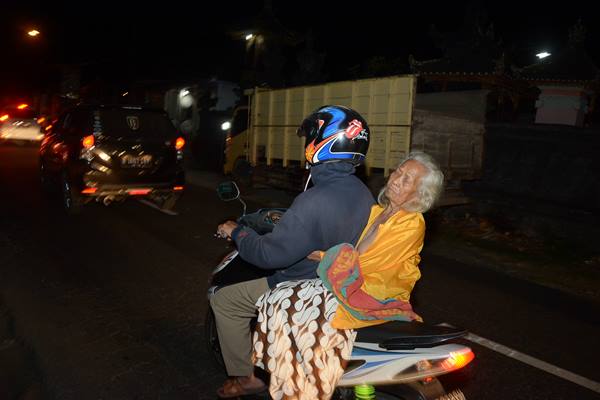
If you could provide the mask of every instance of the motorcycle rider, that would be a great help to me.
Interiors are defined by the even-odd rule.
[[[311,252],[343,243],[356,243],[369,217],[370,209],[375,200],[365,185],[354,175],[356,166],[364,161],[368,149],[370,134],[367,122],[355,111],[347,107],[334,105],[321,107],[305,118],[298,130],[298,135],[306,137],[305,154],[314,186],[297,196],[292,204],[271,233],[260,236],[250,228],[239,226],[232,220],[218,226],[217,234],[234,241],[241,257],[246,261],[261,268],[275,270],[271,276],[224,287],[211,298],[211,307],[214,312],[221,349],[229,378],[217,392],[220,398],[230,398],[260,392],[266,389],[266,385],[253,374],[250,322],[257,315],[256,303],[260,296],[281,282],[295,280],[315,278],[317,262],[306,258]]]

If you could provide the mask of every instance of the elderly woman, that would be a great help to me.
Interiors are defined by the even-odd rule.
[[[420,275],[419,264],[425,231],[424,213],[434,205],[443,188],[443,174],[430,156],[421,152],[413,152],[394,170],[378,197],[378,204],[372,207],[369,219],[356,248],[348,244],[341,244],[325,252],[315,252],[310,256],[321,260],[318,271],[321,279],[315,279],[282,283],[259,299],[257,305],[259,309],[258,323],[254,335],[254,361],[256,365],[267,370],[271,375],[269,392],[274,399],[329,399],[343,371],[344,363],[350,356],[355,336],[354,329],[395,320],[422,320],[412,310],[409,301],[411,292]]]

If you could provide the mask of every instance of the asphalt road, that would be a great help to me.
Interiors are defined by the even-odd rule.
[[[42,195],[38,184],[36,148],[0,145],[0,291],[15,320],[15,331],[34,351],[49,394],[58,399],[214,399],[216,389],[224,377],[204,347],[203,336],[207,281],[211,268],[228,250],[226,243],[213,238],[214,229],[221,219],[240,213],[239,204],[219,202],[213,189],[189,185],[178,206],[179,216],[169,216],[134,201],[108,206],[92,205],[76,218],[65,218],[55,200]],[[418,284],[413,297],[415,308],[428,322],[443,322],[468,328],[471,332],[596,382],[600,382],[600,330],[598,308],[546,289],[425,252],[422,263],[423,278]],[[469,399],[600,399],[600,394],[476,344],[468,342],[476,353],[476,359],[462,371],[442,380],[448,388],[461,387]]]

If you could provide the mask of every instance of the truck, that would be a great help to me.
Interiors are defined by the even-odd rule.
[[[279,89],[255,88],[244,91],[248,99],[247,105],[236,108],[226,138],[224,172],[245,183],[261,183],[291,190],[301,190],[305,174],[304,139],[297,136],[295,132],[305,116],[321,106],[329,104],[345,105],[358,111],[368,122],[372,135],[364,169],[365,180],[376,193],[390,173],[411,150],[421,150],[433,155],[447,177],[447,192],[442,200],[447,203],[458,203],[466,201],[459,190],[461,181],[478,179],[481,174],[483,151],[484,111],[472,111],[485,102],[486,92],[468,93],[430,93],[421,95],[416,93],[417,75],[399,75],[389,77],[337,82]],[[423,99],[421,107],[416,106],[418,97]]]

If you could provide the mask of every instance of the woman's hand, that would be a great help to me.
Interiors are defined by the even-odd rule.
[[[235,230],[238,226],[238,224],[232,221],[228,221],[224,223],[219,225],[217,229],[217,236],[221,237],[222,238],[226,238],[227,240],[231,240],[231,235],[234,229]]]
[[[314,251],[306,257],[311,261],[315,261],[320,262],[322,259],[324,252],[322,251]]]

